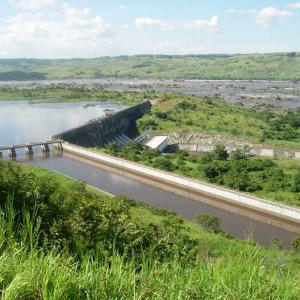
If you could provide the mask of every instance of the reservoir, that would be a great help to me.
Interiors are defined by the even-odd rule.
[[[78,160],[66,154],[60,156],[52,152],[49,158],[39,154],[35,154],[33,160],[27,162],[22,154],[18,156],[18,161],[57,171],[87,183],[115,195],[124,195],[131,199],[140,201],[175,212],[186,219],[193,219],[198,213],[207,213],[215,215],[221,219],[223,230],[234,237],[242,239],[247,238],[249,235],[264,245],[270,245],[273,238],[278,238],[284,243],[285,247],[289,247],[291,240],[295,238],[295,234],[285,230],[232,213],[160,189],[116,174],[103,169],[94,163],[83,159]],[[55,134],[81,124],[98,117],[104,116],[107,109],[115,111],[122,109],[120,105],[114,104],[100,103],[93,107],[84,102],[56,104],[28,104],[24,102],[0,102],[0,146],[48,140]]]

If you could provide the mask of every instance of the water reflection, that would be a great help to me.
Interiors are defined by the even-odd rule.
[[[113,111],[117,111],[125,107],[120,105],[108,103],[99,103],[96,105],[89,105],[91,102],[65,103],[54,103],[32,104],[21,101],[16,101],[12,102],[0,102],[0,146],[28,143],[46,140],[50,140],[53,135],[63,131],[80,125],[92,119],[104,116],[107,110]]]

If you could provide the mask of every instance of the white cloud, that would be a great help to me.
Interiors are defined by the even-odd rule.
[[[170,30],[174,29],[174,28],[173,24],[157,19],[154,19],[146,17],[142,17],[135,19],[134,23],[136,27],[140,28],[147,27],[157,27],[161,29],[162,30]]]
[[[82,56],[82,53],[86,53],[86,56],[98,54],[99,49],[103,48],[110,33],[110,25],[99,16],[92,16],[90,11],[87,9],[78,10],[67,5],[63,5],[62,10],[62,15],[54,17],[43,13],[23,13],[15,16],[0,25],[0,43],[2,48],[5,48],[11,57],[25,56],[30,57],[57,57]]]
[[[129,8],[125,5],[120,5],[119,8],[121,11],[127,11],[128,9]]]
[[[279,10],[274,7],[268,7],[261,10],[256,13],[255,19],[257,23],[264,26],[268,26],[273,25],[278,23],[284,19],[288,18],[293,16],[293,13],[289,11],[285,10]]]
[[[132,27],[128,24],[126,23],[121,25],[121,29],[126,30],[130,29]]]
[[[14,5],[19,8],[29,10],[38,10],[48,6],[54,5],[56,2],[56,0],[7,0],[13,5]]]
[[[300,7],[300,2],[296,2],[298,3],[290,3],[288,6],[289,9],[299,9]]]
[[[220,27],[219,28],[220,23],[219,18],[218,16],[215,16],[210,19],[212,20],[197,20],[190,22],[179,24],[179,28],[180,27],[186,30],[194,29],[203,30],[215,31],[219,31]]]
[[[162,30],[172,30],[177,29],[190,30],[195,29],[200,30],[219,31],[220,29],[220,23],[219,18],[218,16],[214,16],[209,20],[204,20],[200,19],[198,20],[180,23],[181,22],[169,22],[157,19],[153,19],[148,17],[143,17],[137,18],[134,22],[135,26],[139,28],[148,27],[154,27],[158,28]]]
[[[233,8],[229,9],[225,12],[228,14],[254,14],[258,11],[255,9],[236,9]]]

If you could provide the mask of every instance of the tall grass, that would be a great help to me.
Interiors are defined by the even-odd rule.
[[[137,264],[134,257],[129,259],[116,254],[109,256],[102,254],[90,256],[87,252],[79,259],[71,255],[67,249],[59,250],[54,247],[39,246],[39,223],[34,214],[23,211],[21,216],[16,214],[9,198],[4,210],[0,211],[0,291],[1,299],[147,299],[298,299],[300,294],[299,276],[292,275],[275,263],[267,260],[259,248],[248,245],[237,255],[233,256],[229,253],[220,258],[204,257],[194,262],[183,258],[175,258],[171,261],[160,263],[152,256],[145,253],[141,261]],[[18,218],[23,218],[21,225],[16,226]]]

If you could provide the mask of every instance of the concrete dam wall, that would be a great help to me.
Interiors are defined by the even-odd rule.
[[[105,117],[94,120],[88,123],[76,128],[71,129],[62,133],[53,136],[53,139],[60,139],[68,142],[74,144],[80,145],[86,147],[93,147],[97,146],[102,147],[115,140],[120,135],[124,134],[131,138],[135,137],[138,133],[136,127],[136,120],[142,117],[151,107],[150,101],[146,101],[142,103]]]

